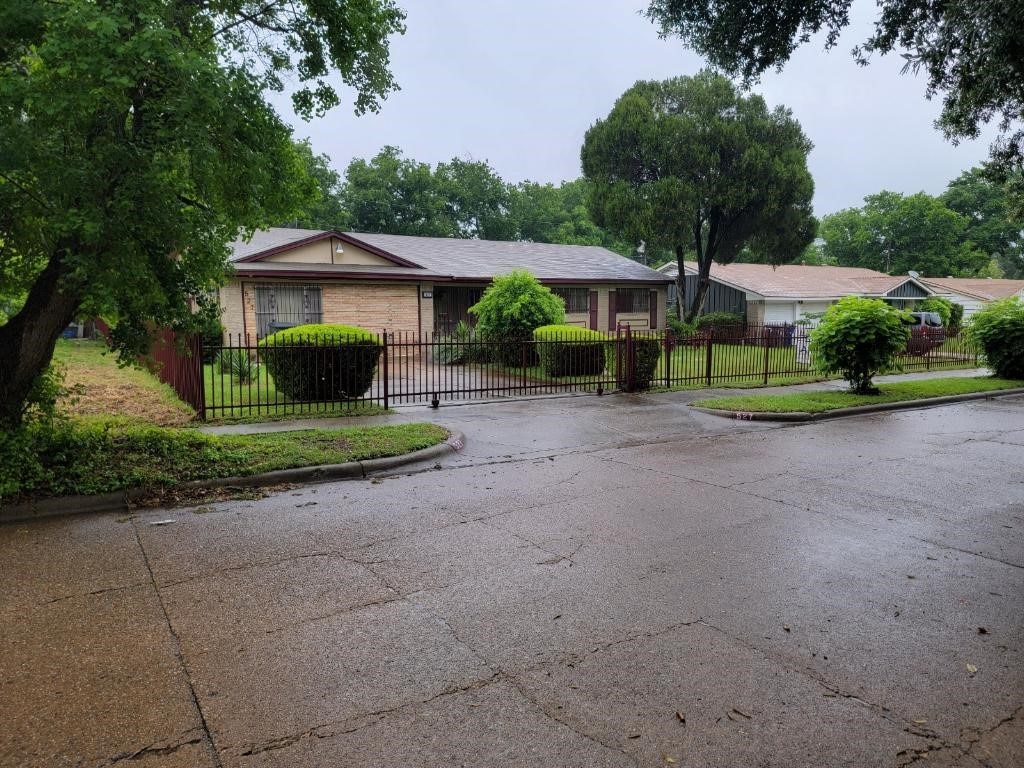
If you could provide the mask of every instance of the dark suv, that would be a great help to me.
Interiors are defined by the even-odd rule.
[[[937,312],[911,312],[911,337],[907,345],[907,354],[919,356],[927,354],[944,343],[946,336],[941,317]]]

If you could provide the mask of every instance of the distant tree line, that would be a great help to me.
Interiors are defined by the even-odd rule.
[[[332,169],[328,156],[315,154],[306,142],[297,146],[320,192],[318,201],[286,224],[300,227],[419,236],[505,240],[603,246],[629,257],[660,263],[654,253],[637,254],[637,244],[617,238],[594,223],[587,209],[588,182],[583,179],[562,182],[558,185],[530,182],[506,183],[486,161],[455,158],[435,166],[406,157],[400,148],[387,146],[371,159],[353,159],[343,175]]]
[[[1014,219],[1006,185],[993,181],[983,168],[973,168],[959,175],[938,198],[922,192],[910,195],[887,191],[867,196],[862,207],[846,209],[824,217],[820,224],[817,263],[870,268],[892,274],[904,274],[911,270],[933,277],[1024,277],[1024,240],[1021,222]]]

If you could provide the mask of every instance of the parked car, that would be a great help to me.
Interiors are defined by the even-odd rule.
[[[911,337],[907,345],[907,354],[921,356],[927,354],[944,343],[946,338],[946,334],[940,314],[933,312],[910,312]]]

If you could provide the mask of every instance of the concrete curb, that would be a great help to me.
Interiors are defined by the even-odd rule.
[[[258,487],[289,483],[310,484],[338,480],[362,479],[374,474],[433,459],[463,450],[466,436],[456,431],[450,431],[448,438],[441,443],[403,455],[336,464],[286,469],[249,476],[192,481],[180,484],[175,488],[187,490],[213,489],[229,487]],[[67,515],[104,512],[129,512],[133,502],[150,494],[151,490],[135,488],[122,491],[94,495],[57,497],[0,508],[0,524]]]
[[[748,412],[707,408],[694,405],[688,406],[695,410],[720,417],[743,421],[808,422],[901,410],[919,409],[968,401],[996,399],[1006,396],[1024,394],[1024,388],[1009,389],[904,401],[874,405],[868,405],[837,409],[819,413],[799,412],[776,413],[764,412]]]

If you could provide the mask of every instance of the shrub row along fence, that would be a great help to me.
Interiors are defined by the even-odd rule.
[[[469,333],[439,335],[381,331],[321,347],[295,335],[286,344],[273,337],[256,342],[232,336],[219,345],[204,345],[191,338],[171,357],[164,351],[159,374],[205,419],[363,411],[419,402],[437,407],[441,402],[577,392],[639,391],[652,388],[701,387],[730,384],[765,384],[815,376],[806,327],[767,325],[675,336],[671,331],[641,331],[624,328],[608,334],[572,329],[542,329],[533,337],[482,341]],[[933,344],[911,344],[896,362],[907,371],[976,367],[980,351],[961,334]]]

